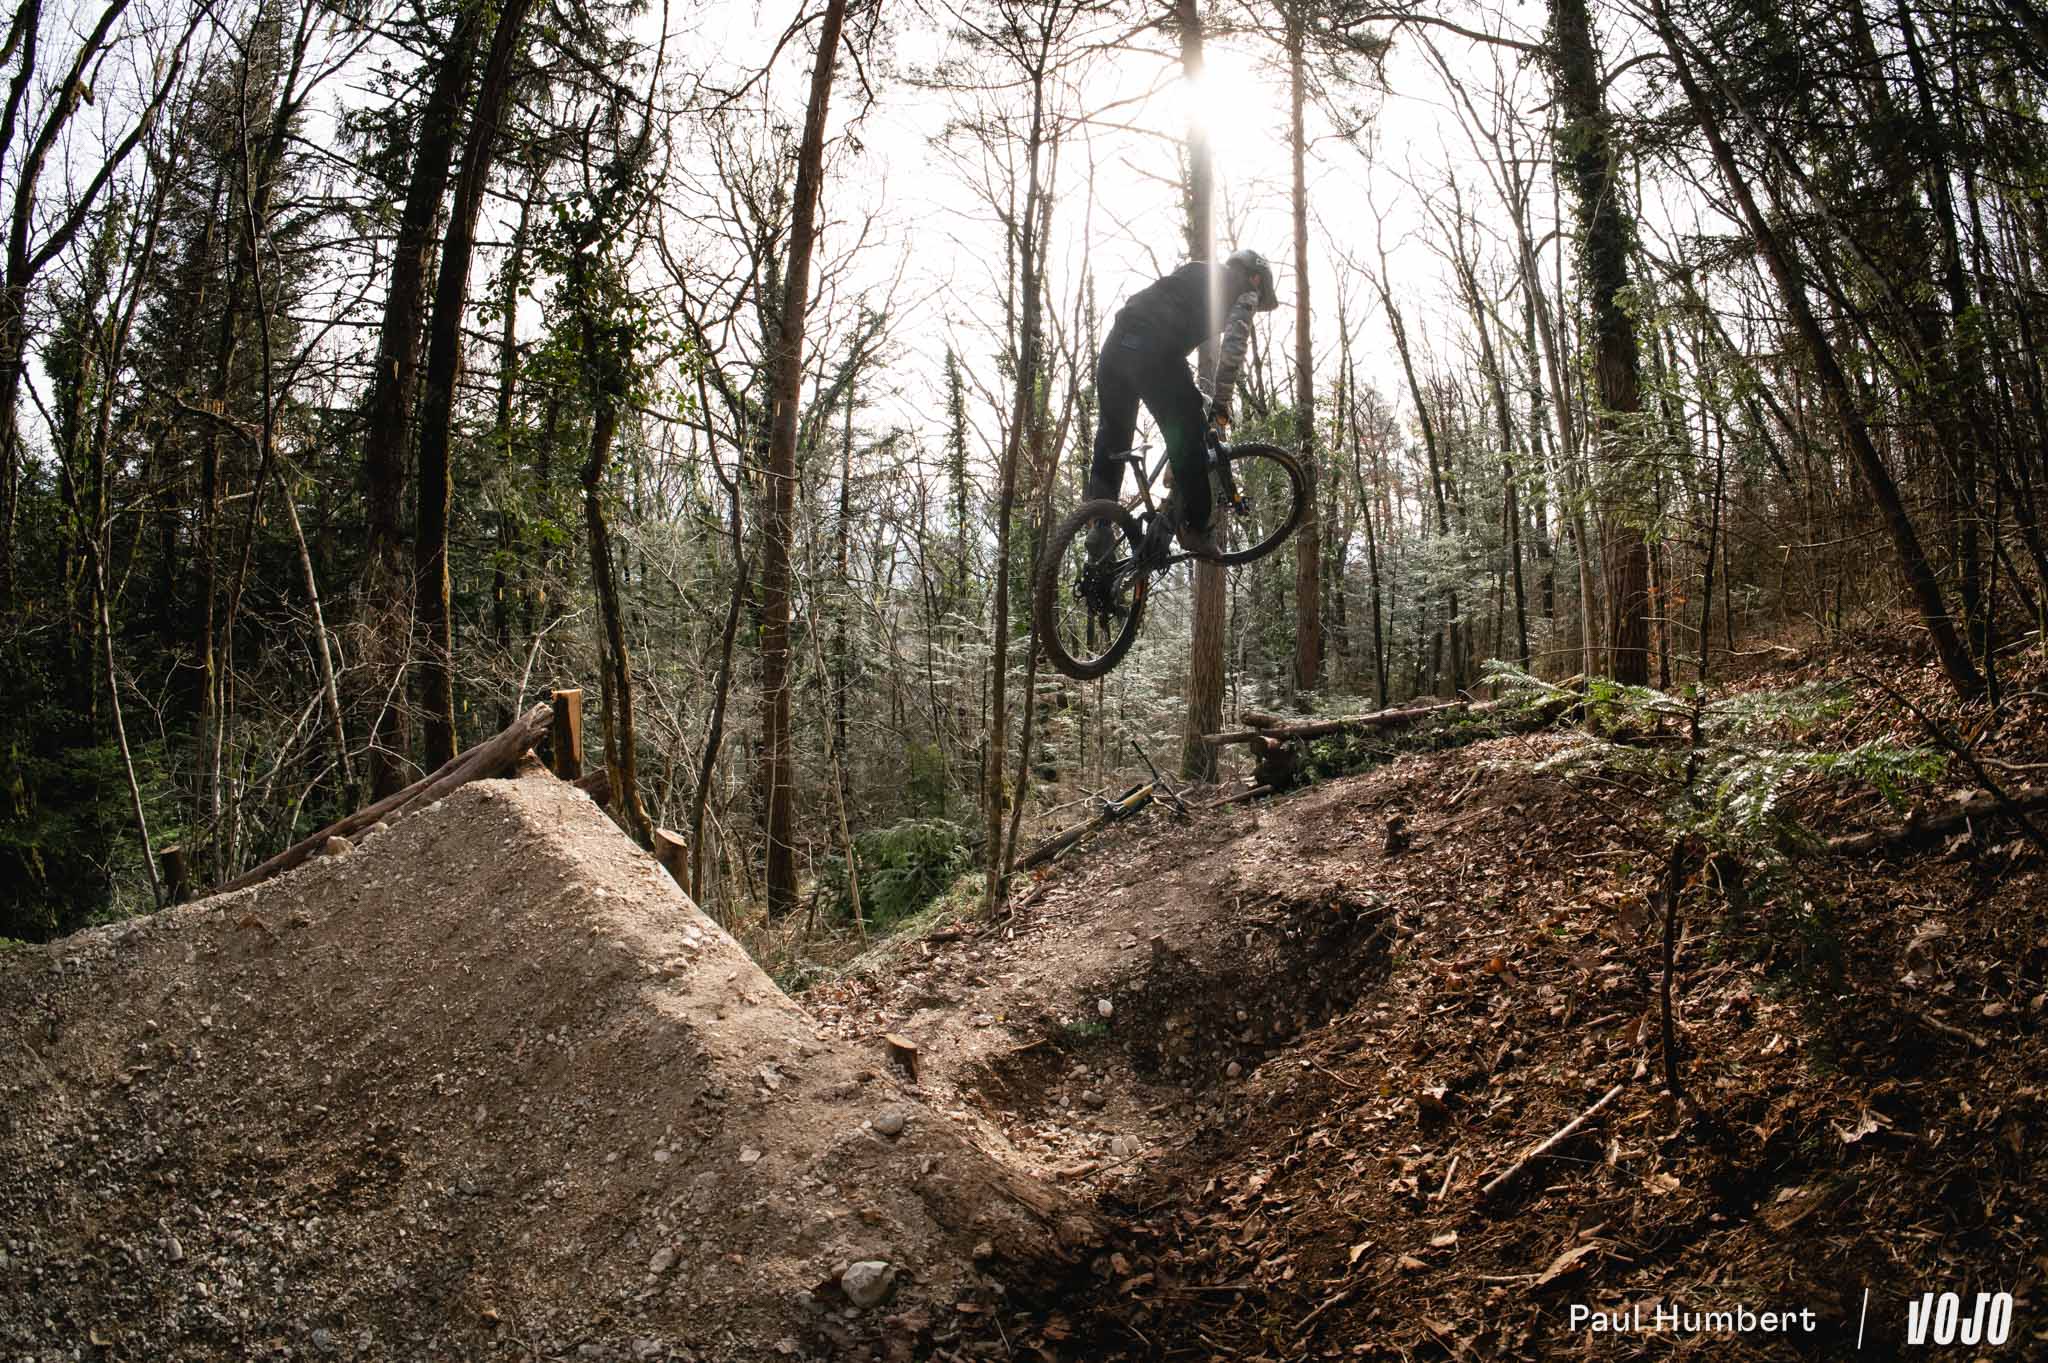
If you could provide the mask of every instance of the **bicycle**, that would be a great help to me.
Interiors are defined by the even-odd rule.
[[[1137,474],[1137,498],[1102,498],[1081,503],[1059,525],[1044,546],[1034,580],[1034,617],[1042,647],[1057,670],[1075,680],[1091,680],[1109,673],[1128,652],[1140,628],[1152,579],[1175,565],[1190,560],[1240,566],[1270,555],[1296,531],[1307,508],[1308,480],[1300,462],[1290,452],[1264,443],[1226,444],[1207,439],[1208,468],[1220,494],[1215,498],[1217,539],[1222,551],[1213,557],[1175,550],[1173,503],[1155,504],[1153,486],[1170,462],[1163,453],[1147,473],[1144,445],[1116,456]],[[1088,552],[1089,532],[1106,523],[1113,532],[1109,552],[1098,557]],[[1133,515],[1134,501],[1143,501],[1143,511]]]

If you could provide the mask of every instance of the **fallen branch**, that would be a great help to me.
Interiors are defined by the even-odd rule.
[[[1595,1116],[1609,1105],[1627,1086],[1618,1082],[1582,1113],[1529,1151],[1506,1170],[1482,1186],[1480,1192],[1481,1200],[1490,1199],[1519,1179],[1526,1170],[1547,1156],[1580,1131]]]
[[[1037,846],[1015,863],[1015,870],[1026,870],[1051,860],[1095,831],[1145,808],[1151,801],[1157,788],[1157,783],[1147,783],[1134,789],[1113,803],[1106,803],[1102,810],[1089,819],[1065,830]]]
[[[1258,785],[1195,807],[1199,809],[1214,809],[1250,801],[1273,793],[1272,786]]]
[[[1928,1012],[1922,1011],[1913,1015],[1935,1032],[1966,1043],[1976,1049],[1983,1049],[1988,1044],[1984,1039],[1960,1027],[1950,1024]]]
[[[459,754],[429,776],[322,829],[242,875],[213,889],[215,895],[255,885],[297,866],[325,845],[329,838],[350,836],[386,817],[416,805],[430,804],[467,782],[496,776],[512,768],[549,729],[553,711],[548,703],[537,704],[499,734]]]
[[[1913,701],[1875,676],[1859,672],[1860,678],[1884,691],[1890,698],[1911,712],[1944,748],[1967,764],[1977,777],[1980,787],[1991,796],[2005,803],[2025,834],[2044,855],[2048,855],[2048,835],[2034,825],[2022,810],[2012,807],[2011,798],[1987,770],[1972,747],[1957,736]]]
[[[1971,797],[1935,818],[1909,817],[1904,824],[1831,838],[1820,846],[1830,854],[1845,856],[1863,855],[1896,845],[1930,841],[1965,828],[1973,821],[1998,816],[2023,817],[2025,813],[2048,810],[2048,789],[2028,786],[2012,792],[2004,799],[1984,793]]]

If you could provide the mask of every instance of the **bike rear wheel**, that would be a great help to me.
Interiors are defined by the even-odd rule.
[[[1237,495],[1234,503],[1226,502],[1227,485],[1218,502],[1218,562],[1230,566],[1246,564],[1271,554],[1294,533],[1304,518],[1309,494],[1307,476],[1293,453],[1272,445],[1247,443],[1226,447],[1224,454]]]
[[[1057,671],[1077,680],[1093,680],[1113,669],[1135,641],[1142,619],[1151,574],[1141,564],[1142,535],[1136,519],[1117,500],[1099,499],[1081,504],[1061,522],[1046,542],[1034,578],[1033,609],[1041,646]],[[1103,553],[1091,556],[1088,539],[1100,526],[1108,533],[1098,536]]]

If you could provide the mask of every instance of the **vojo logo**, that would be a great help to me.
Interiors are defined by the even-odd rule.
[[[1976,1293],[1970,1313],[1965,1315],[1961,1295],[1953,1292],[1927,1293],[1907,1302],[1907,1344],[1912,1345],[2001,1345],[2009,1338],[2013,1308],[2013,1296],[2010,1292]]]

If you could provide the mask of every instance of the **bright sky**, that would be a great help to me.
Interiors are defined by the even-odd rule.
[[[1069,112],[1107,110],[1093,126],[1076,126],[1062,151],[1058,174],[1051,290],[1054,308],[1070,313],[1085,268],[1094,274],[1104,326],[1120,300],[1184,258],[1176,154],[1191,108],[1203,117],[1217,157],[1219,246],[1252,245],[1278,267],[1282,309],[1262,320],[1260,344],[1291,356],[1294,297],[1286,73],[1281,54],[1256,34],[1210,41],[1203,89],[1192,99],[1162,37],[1143,35],[1132,50],[1094,58],[1067,97]],[[871,416],[931,430],[937,376],[948,343],[992,383],[1001,322],[1002,229],[967,178],[979,161],[959,140],[949,150],[931,139],[964,104],[960,95],[913,86],[902,75],[960,49],[937,32],[905,28],[889,34],[889,51],[872,69],[878,100],[856,128],[861,151],[840,150],[828,188],[826,253],[853,235],[848,225],[873,213],[884,229],[859,273],[878,281],[902,274],[896,297],[903,314],[896,410]],[[1360,377],[1398,400],[1403,396],[1398,367],[1368,281],[1339,256],[1377,263],[1372,202],[1387,216],[1386,240],[1395,288],[1419,347],[1451,355],[1460,330],[1448,271],[1411,182],[1435,190],[1448,172],[1458,175],[1467,203],[1490,204],[1492,190],[1455,118],[1441,79],[1414,39],[1403,37],[1387,65],[1388,91],[1348,90],[1344,101],[1372,115],[1357,143],[1338,138],[1319,109],[1310,111],[1311,292],[1320,372],[1334,375],[1339,292],[1346,297]],[[711,6],[690,22],[695,35],[682,51],[718,50],[739,67],[758,65],[781,32],[788,10],[734,3]],[[1511,70],[1515,57],[1441,34],[1437,49],[1477,84],[1491,85],[1496,61]],[[773,90],[777,104],[798,122],[808,73],[808,51],[785,50]],[[834,103],[834,128],[842,131],[859,101],[844,65]],[[1525,38],[1541,28],[1542,6],[1518,3],[1509,12]],[[1543,98],[1537,81],[1527,72],[1519,79],[1525,108]]]

